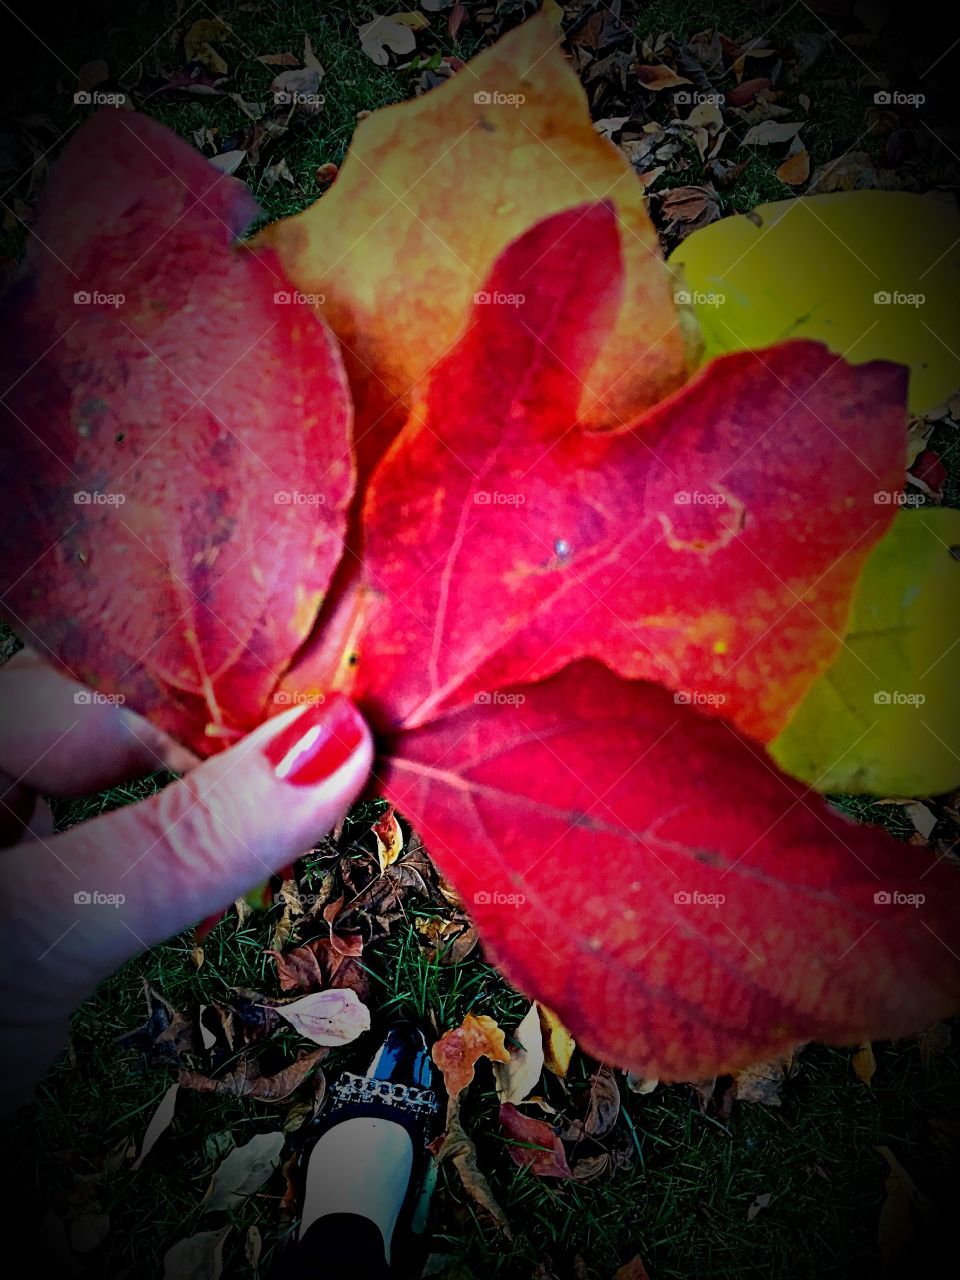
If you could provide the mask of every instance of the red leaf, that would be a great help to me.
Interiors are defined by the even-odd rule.
[[[845,1043],[909,1033],[955,1009],[960,991],[960,962],[950,947],[957,932],[960,880],[953,868],[872,828],[852,825],[775,768],[763,752],[722,722],[701,716],[654,685],[624,682],[594,662],[581,662],[545,682],[515,690],[511,699],[463,709],[419,730],[399,734],[382,769],[385,793],[422,833],[437,863],[468,903],[492,959],[519,989],[552,1007],[587,1051],[607,1062],[662,1079],[697,1079],[773,1057],[806,1039]]]
[[[248,192],[159,125],[131,113],[103,110],[79,131],[54,169],[41,205],[27,273],[4,300],[7,337],[2,363],[13,369],[0,445],[8,485],[0,518],[4,546],[4,604],[19,632],[87,684],[125,698],[202,755],[218,749],[272,711],[271,693],[312,624],[341,550],[346,506],[352,489],[349,395],[335,343],[306,306],[274,301],[288,287],[272,255],[233,248],[233,238],[256,211]],[[78,290],[95,296],[75,304]]]
[[[510,1154],[515,1163],[540,1177],[573,1178],[561,1141],[548,1123],[520,1113],[513,1104],[502,1104],[499,1113],[500,1124],[517,1142],[509,1147]]]
[[[439,366],[426,399],[374,475],[365,505],[367,583],[377,602],[361,652],[359,688],[385,722],[415,727],[444,707],[554,672],[575,657],[596,655],[626,677],[657,680],[763,740],[771,738],[839,648],[853,588],[868,552],[890,524],[892,509],[873,502],[877,489],[897,489],[903,469],[905,370],[880,362],[853,368],[818,344],[800,341],[717,359],[676,394],[620,432],[588,435],[575,424],[581,377],[593,362],[616,308],[621,276],[617,228],[610,208],[596,204],[552,217],[507,247],[487,284],[488,297],[522,295],[522,305],[479,304],[461,342]],[[821,482],[826,455],[837,460],[830,488]]]

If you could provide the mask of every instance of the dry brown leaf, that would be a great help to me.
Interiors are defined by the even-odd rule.
[[[454,1098],[473,1080],[475,1064],[482,1057],[488,1057],[492,1061],[506,1063],[511,1059],[505,1045],[504,1034],[493,1018],[486,1015],[475,1016],[468,1012],[460,1027],[447,1030],[433,1046],[432,1059],[442,1072],[448,1096]]]
[[[204,1198],[203,1213],[241,1208],[247,1198],[260,1189],[279,1165],[281,1152],[285,1141],[283,1133],[279,1131],[255,1135],[247,1143],[232,1150],[215,1172]]]
[[[803,126],[803,122],[779,122],[772,120],[766,120],[749,128],[743,139],[745,145],[767,146],[791,140]]]
[[[496,1200],[485,1177],[479,1168],[475,1146],[464,1130],[459,1115],[459,1099],[451,1099],[447,1116],[446,1133],[436,1158],[438,1162],[448,1159],[452,1161],[466,1192],[482,1212],[488,1216],[509,1241],[513,1238],[508,1220]]]
[[[229,1225],[218,1231],[204,1231],[178,1242],[168,1250],[164,1257],[164,1280],[219,1280],[223,1266],[222,1255],[225,1241],[233,1227]]]
[[[653,91],[660,91],[693,83],[669,67],[662,64],[651,65],[639,64],[634,69],[636,76],[644,88]]]
[[[650,1280],[648,1273],[642,1261],[639,1256],[636,1256],[622,1266],[618,1268],[614,1275],[613,1280]]]
[[[747,1213],[747,1220],[751,1221],[764,1209],[768,1207],[772,1199],[772,1193],[762,1193],[756,1197],[749,1207]]]
[[[734,1083],[736,1096],[739,1101],[780,1107],[782,1101],[781,1093],[784,1082],[794,1074],[794,1055],[759,1063],[734,1074]]]
[[[363,51],[376,65],[387,66],[390,61],[390,51],[402,57],[416,50],[416,40],[413,30],[389,16],[377,16],[373,20],[362,25],[358,33]]]
[[[184,1070],[180,1072],[178,1077],[181,1087],[206,1092],[253,1097],[264,1101],[279,1102],[289,1096],[304,1080],[312,1069],[328,1053],[326,1048],[319,1049],[301,1054],[294,1063],[273,1076],[261,1076],[255,1062],[244,1059],[227,1075],[217,1078],[208,1077],[199,1072]]]

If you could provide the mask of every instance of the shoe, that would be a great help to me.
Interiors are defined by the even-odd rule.
[[[403,1023],[390,1028],[363,1075],[345,1071],[330,1086],[323,1113],[304,1130],[297,1166],[303,1188],[301,1220],[296,1240],[287,1247],[271,1280],[317,1275],[374,1278],[399,1274],[398,1269],[415,1251],[413,1236],[423,1216],[421,1198],[431,1186],[432,1157],[427,1147],[439,1129],[439,1103],[433,1088],[433,1069],[426,1037],[417,1027]]]

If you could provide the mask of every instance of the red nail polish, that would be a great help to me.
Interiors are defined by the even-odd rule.
[[[341,693],[331,694],[323,703],[307,709],[266,745],[264,753],[279,779],[297,786],[315,785],[340,768],[352,755],[364,737],[364,723],[350,700]]]

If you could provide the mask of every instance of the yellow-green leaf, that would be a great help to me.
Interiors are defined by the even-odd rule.
[[[960,511],[938,508],[900,511],[888,534],[875,547],[866,564],[856,592],[849,630],[839,656],[808,692],[787,727],[771,745],[771,753],[783,768],[822,790],[904,796],[943,792],[960,784],[960,687],[956,674],[960,643]]]
[[[693,233],[673,252],[671,263],[684,269],[679,289],[688,293],[703,332],[706,358],[743,347],[760,348],[792,336],[818,339],[854,364],[883,358],[911,367],[909,409],[919,414],[946,399],[960,384],[960,219],[953,199],[899,192],[857,191],[800,197],[760,206],[749,215],[731,216]]]

